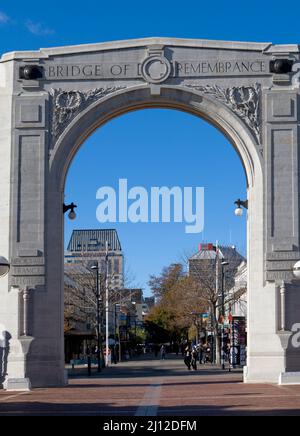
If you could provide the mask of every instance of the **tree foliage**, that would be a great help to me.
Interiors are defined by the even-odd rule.
[[[188,336],[188,332],[196,331],[195,325],[199,320],[199,313],[209,312],[210,316],[209,323],[216,339],[217,357],[217,361],[219,358],[219,324],[222,320],[221,316],[222,312],[222,289],[224,293],[224,307],[233,303],[236,299],[236,295],[229,295],[228,292],[234,283],[234,278],[240,259],[228,259],[228,263],[226,263],[226,276],[221,262],[224,260],[217,251],[216,257],[202,259],[199,261],[189,262],[189,276],[185,273],[183,264],[173,264],[168,267],[164,268],[160,275],[150,277],[149,285],[153,293],[158,298],[158,304],[153,308],[148,317],[149,321],[158,325],[168,331],[171,337],[181,338],[185,335]]]
[[[171,338],[177,340],[186,335],[189,329],[194,322],[194,314],[203,312],[205,309],[205,305],[201,299],[199,294],[199,290],[194,280],[186,275],[182,264],[173,264],[168,267],[164,268],[162,272],[159,276],[151,276],[149,283],[151,290],[158,299],[158,302],[151,311],[148,317],[148,321],[154,323],[169,332]]]
[[[180,281],[180,279],[184,277],[183,265],[179,264],[171,264],[170,266],[163,268],[162,273],[158,276],[150,275],[150,279],[148,284],[151,289],[153,294],[157,300],[163,299],[164,295],[168,293],[168,291],[172,290],[176,284]]]

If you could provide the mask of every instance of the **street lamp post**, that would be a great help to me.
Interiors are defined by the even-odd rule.
[[[293,274],[295,278],[299,280],[300,278],[300,261],[297,261],[293,267]]]
[[[118,361],[120,362],[122,361],[121,342],[120,322],[121,304],[121,303],[116,303],[115,306],[115,332],[118,331]],[[117,312],[117,308],[119,307],[119,309]],[[116,335],[115,333],[115,337],[116,339]]]
[[[237,200],[233,203],[237,206],[235,210],[235,215],[238,216],[242,216],[243,214],[243,208],[248,209],[248,200],[241,200],[239,199]]]
[[[224,267],[228,265],[229,263],[225,261],[224,260],[221,264],[221,305],[222,323],[221,344],[221,365],[223,370],[225,370],[225,354],[224,331],[225,311],[225,299],[224,278],[225,276],[224,271]]]
[[[136,320],[138,316],[137,313],[137,308],[136,303],[137,305],[136,301],[131,301],[131,302],[135,309],[135,312],[133,316],[134,318],[134,330],[135,342],[135,346],[137,343],[137,322]]]
[[[67,205],[64,202],[63,207],[63,211],[64,215],[67,211],[71,210],[70,211],[68,215],[69,219],[72,220],[76,219],[76,214],[74,210],[76,207],[77,209],[77,205],[76,205],[72,202],[71,204]]]
[[[8,261],[5,257],[1,256],[0,257],[0,277],[3,277],[8,274],[9,270],[10,270],[10,265]]]
[[[116,352],[117,350],[117,336],[119,333],[119,331],[117,335],[118,327],[118,313],[117,308],[118,304],[115,304],[114,307],[114,363],[117,363],[118,357]]]
[[[108,292],[109,288],[109,281],[108,283],[109,277],[108,279],[109,272],[108,251],[108,243],[106,240],[106,252],[105,257],[106,267],[105,288],[105,302],[106,322],[106,349],[105,362],[106,366],[108,366],[109,360],[109,326],[108,322],[110,320],[108,319],[109,315],[109,302],[108,298],[109,298]]]
[[[91,267],[91,269],[96,271],[96,289],[97,309],[96,307],[97,315],[97,365],[97,371],[101,373],[101,356],[100,352],[101,344],[100,323],[100,299],[99,278],[99,266],[98,262],[94,262],[96,263]]]
[[[220,362],[220,358],[219,351],[220,347],[219,338],[219,329],[218,320],[219,314],[219,310],[218,308],[217,319],[217,327],[214,331],[212,335],[213,338],[212,349],[213,362],[219,364]],[[216,241],[216,245],[215,270],[215,286],[216,294],[219,298],[219,260],[220,255],[219,250],[218,241]]]

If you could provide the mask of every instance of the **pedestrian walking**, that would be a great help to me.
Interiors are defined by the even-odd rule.
[[[166,353],[166,349],[163,343],[160,349],[160,352],[161,360],[165,360]]]
[[[191,370],[191,360],[192,358],[191,349],[189,345],[187,345],[184,351],[184,362],[188,369],[189,370]]]
[[[198,347],[194,346],[191,353],[191,365],[193,369],[193,370],[197,370],[197,363],[198,355],[197,348]]]
[[[205,364],[209,362],[210,360],[210,349],[207,343],[206,342],[203,346],[203,354],[202,358],[203,364]]]

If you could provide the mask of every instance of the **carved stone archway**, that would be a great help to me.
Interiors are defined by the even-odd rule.
[[[292,267],[300,258],[299,237],[299,138],[298,129],[299,119],[298,46],[279,46],[268,44],[158,38],[49,49],[31,52],[19,52],[3,55],[0,64],[0,168],[1,179],[0,218],[1,225],[0,254],[9,257],[11,264],[10,276],[0,280],[0,323],[10,335],[9,349],[5,387],[9,389],[21,389],[38,386],[64,385],[63,320],[63,229],[62,208],[65,177],[71,160],[82,143],[95,129],[111,119],[128,111],[151,107],[171,108],[185,111],[207,120],[223,132],[237,150],[244,166],[248,182],[248,360],[244,375],[246,382],[300,382],[300,349],[293,346],[292,331],[298,316],[300,304],[300,286],[293,280]]]

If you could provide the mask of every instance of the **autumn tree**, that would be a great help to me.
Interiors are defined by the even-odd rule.
[[[147,319],[168,331],[172,340],[178,340],[183,336],[187,337],[187,332],[194,322],[192,314],[195,312],[199,312],[203,311],[204,307],[198,294],[198,290],[193,280],[185,274],[183,264],[173,264],[168,267],[164,268],[160,275],[150,277],[149,285],[153,293],[157,299],[157,303],[151,311]]]

